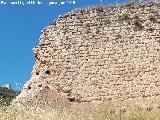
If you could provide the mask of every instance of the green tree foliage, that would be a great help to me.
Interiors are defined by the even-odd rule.
[[[10,105],[10,103],[20,92],[19,91],[15,91],[11,89],[9,89],[5,87],[0,87],[0,102],[1,100],[0,104],[6,105]]]

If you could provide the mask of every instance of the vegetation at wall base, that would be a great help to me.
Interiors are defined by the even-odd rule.
[[[104,105],[95,106],[92,104],[88,104],[90,103],[85,104],[70,106],[61,105],[61,103],[57,103],[54,105],[46,105],[42,107],[43,106],[19,106],[15,108],[14,108],[10,106],[5,106],[1,107],[0,105],[0,120],[160,120],[160,111],[159,109],[155,109],[149,110],[150,109],[141,108],[137,106],[134,107],[131,105],[125,108],[121,107],[117,107],[103,104]]]

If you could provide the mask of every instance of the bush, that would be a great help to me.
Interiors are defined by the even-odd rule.
[[[11,102],[20,92],[12,90],[13,89],[9,89],[4,87],[0,87],[0,102],[1,100],[0,104],[5,105],[10,105]]]
[[[124,14],[123,13],[122,20],[130,20],[130,14],[126,14],[128,13]]]

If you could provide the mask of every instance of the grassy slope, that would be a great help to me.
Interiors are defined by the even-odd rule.
[[[122,108],[116,108],[116,110],[105,105],[102,105],[98,107],[94,107],[93,105],[85,105],[77,107],[74,106],[74,107],[62,105],[57,105],[55,106],[45,106],[41,107],[37,106],[30,106],[18,107],[18,109],[7,107],[9,108],[1,107],[0,108],[0,120],[160,120],[160,111],[158,110],[153,110],[149,111],[145,109],[139,108],[128,108],[125,110],[120,109]]]

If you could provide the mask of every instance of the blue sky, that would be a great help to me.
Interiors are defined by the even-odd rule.
[[[43,5],[10,5],[8,2],[7,5],[0,4],[0,85],[3,85],[9,83],[12,85],[13,89],[16,89],[16,84],[14,83],[19,83],[23,85],[26,81],[30,79],[31,75],[32,68],[34,64],[34,56],[32,52],[32,48],[38,44],[39,40],[40,33],[43,28],[58,17],[58,15],[62,15],[76,8],[82,8],[93,5],[99,5],[103,4],[108,5],[106,4],[111,3],[115,2],[111,0],[103,0],[101,3],[101,0],[75,0],[77,4],[73,4],[67,5],[69,4],[59,5],[53,5],[49,6],[48,3],[50,2],[46,0],[39,0],[43,2]],[[25,2],[27,1],[25,0],[20,0]],[[55,0],[51,0],[49,1],[54,1]],[[17,0],[13,0],[11,1],[15,1]],[[62,1],[66,1],[68,0],[64,0]],[[120,0],[118,1],[121,2]]]

